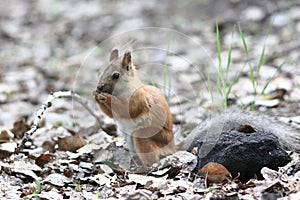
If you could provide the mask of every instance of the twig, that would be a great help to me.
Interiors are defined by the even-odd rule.
[[[64,97],[65,98],[71,98],[79,103],[93,116],[94,116],[99,124],[102,125],[102,121],[93,109],[90,108],[86,100],[84,99],[79,95],[71,91],[59,91],[53,93],[48,96],[44,104],[42,104],[37,112],[32,125],[30,129],[26,132],[25,132],[21,142],[17,147],[15,151],[15,153],[19,153],[24,147],[26,142],[29,141],[30,137],[35,133],[38,128],[38,126],[45,112],[48,108],[52,106],[52,101],[55,99]]]
[[[79,103],[94,117],[95,117],[95,118],[100,125],[103,125],[103,121],[101,119],[94,110],[95,109],[93,109],[88,105],[87,100],[83,98],[79,95],[78,94],[71,91],[71,95],[73,95],[70,97],[74,98],[72,99]]]

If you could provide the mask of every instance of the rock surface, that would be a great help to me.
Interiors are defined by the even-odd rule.
[[[257,176],[258,178],[262,178],[260,172],[261,168],[266,167],[276,170],[286,164],[290,161],[290,157],[286,151],[281,147],[276,136],[271,133],[262,132],[244,133],[235,130],[228,132],[223,132],[220,136],[215,145],[212,149],[207,155],[203,157],[203,152],[201,152],[201,147],[203,143],[199,140],[198,144],[199,150],[198,154],[200,159],[199,158],[198,169],[200,169],[209,162],[216,162],[221,164],[225,166],[231,173],[233,178],[237,176],[239,172],[240,174],[239,180],[246,181]]]

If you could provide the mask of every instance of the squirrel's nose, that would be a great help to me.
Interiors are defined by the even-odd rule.
[[[98,85],[97,88],[97,92],[100,93],[102,92],[104,88],[104,84],[100,84],[102,85]]]

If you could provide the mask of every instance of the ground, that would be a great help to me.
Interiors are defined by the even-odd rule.
[[[168,98],[173,116],[176,134],[179,138],[179,132],[189,132],[194,125],[203,121],[209,113],[225,107],[224,99],[230,104],[238,105],[248,110],[254,110],[277,118],[290,126],[299,127],[300,121],[300,69],[299,65],[300,3],[296,0],[260,1],[240,0],[220,1],[190,0],[186,1],[174,0],[162,1],[154,0],[145,2],[132,0],[122,1],[101,1],[97,0],[81,1],[30,1],[12,0],[0,2],[0,116],[1,168],[0,196],[4,199],[34,198],[49,199],[76,198],[80,199],[115,198],[200,198],[231,195],[246,199],[260,198],[264,190],[279,190],[281,195],[295,199],[299,198],[299,179],[295,186],[286,186],[293,177],[287,177],[288,181],[272,179],[263,183],[257,180],[242,187],[231,184],[208,187],[194,177],[187,177],[183,171],[173,178],[163,175],[142,176],[127,171],[130,160],[125,158],[126,146],[121,138],[116,136],[114,122],[101,114],[91,94],[96,86],[100,70],[108,61],[110,51],[116,47],[122,47],[132,40],[136,41],[131,48],[134,62],[144,83],[153,84],[160,88]],[[54,100],[39,124],[40,128],[34,134],[22,154],[12,154],[12,152],[32,123],[36,112],[52,92],[69,90],[77,92],[98,115],[102,123],[103,130],[98,130],[96,118],[75,100],[64,98]],[[122,160],[122,166],[113,166],[114,162],[106,162],[111,155],[111,147],[119,156],[115,160]],[[293,154],[295,163],[300,159]]]

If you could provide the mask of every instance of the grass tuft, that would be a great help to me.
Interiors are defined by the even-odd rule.
[[[264,95],[265,92],[271,81],[277,76],[284,64],[284,63],[277,67],[276,73],[271,77],[263,87],[263,90],[258,94],[257,87],[258,89],[258,79],[265,59],[266,41],[272,30],[272,26],[269,27],[266,38],[265,38],[260,55],[259,60],[257,67],[252,67],[251,59],[245,36],[239,24],[238,25],[239,35],[241,39],[242,45],[243,43],[243,48],[247,58],[245,65],[234,75],[233,80],[229,80],[228,74],[231,69],[231,65],[232,45],[233,37],[234,39],[235,25],[233,28],[231,36],[231,41],[230,46],[228,51],[226,67],[227,68],[223,67],[222,61],[221,50],[221,45],[220,34],[219,30],[218,23],[216,23],[216,34],[217,54],[218,62],[217,87],[217,92],[221,95],[222,99],[222,107],[227,109],[227,100],[231,92],[232,87],[236,84],[244,67],[249,66],[249,76],[251,80],[253,91],[254,96],[254,100],[250,106],[251,109],[254,109],[256,100],[259,95]],[[214,101],[212,89],[213,89],[210,78],[208,76],[207,82],[210,95],[212,102]]]

